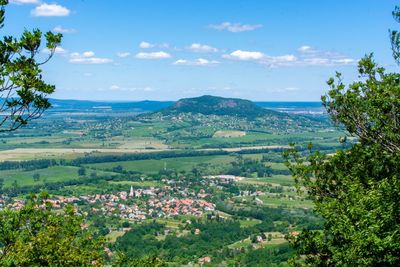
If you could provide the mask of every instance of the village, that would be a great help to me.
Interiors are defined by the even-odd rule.
[[[229,186],[244,178],[231,175],[217,175],[215,176],[204,176],[198,181],[184,179],[179,181],[162,179],[164,186],[154,187],[147,187],[127,186],[128,191],[119,191],[114,193],[92,194],[73,196],[51,195],[46,201],[56,210],[62,210],[68,205],[73,205],[77,212],[86,216],[90,213],[94,213],[97,215],[109,217],[119,217],[120,219],[137,220],[143,220],[151,218],[168,218],[186,215],[200,217],[205,213],[215,211],[215,204],[210,201],[212,195],[209,190],[212,186],[218,190],[224,190],[224,186]],[[11,198],[6,195],[0,195],[0,209],[4,209],[19,210],[26,204],[27,200],[19,198]],[[253,192],[240,190],[237,196],[258,196],[266,193],[259,191]],[[201,189],[193,190],[193,186],[200,186]],[[255,201],[260,201],[257,197]]]
[[[170,185],[162,188],[157,188],[151,187],[147,189],[140,188],[135,189],[131,186],[129,191],[123,191],[113,194],[105,194],[85,195],[77,197],[73,196],[68,197],[60,196],[53,196],[45,201],[50,202],[54,209],[63,209],[66,205],[71,204],[75,206],[79,212],[79,206],[89,206],[91,212],[107,216],[117,216],[123,219],[142,220],[149,218],[167,218],[175,216],[184,215],[201,216],[206,212],[215,210],[216,205],[203,199],[208,196],[203,189],[198,194],[190,193],[185,190],[172,194]],[[24,206],[26,201],[16,199],[10,202],[5,196],[0,199],[0,208],[8,208],[16,210],[20,209]]]

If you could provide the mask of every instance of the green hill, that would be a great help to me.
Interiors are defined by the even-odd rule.
[[[251,101],[247,100],[232,98],[226,98],[207,95],[198,97],[181,99],[171,106],[167,108],[160,111],[163,115],[169,115],[183,113],[188,113],[210,115],[225,115],[229,116],[246,117],[258,117],[267,115],[271,115],[282,116],[283,114],[279,112],[268,110],[258,106]]]

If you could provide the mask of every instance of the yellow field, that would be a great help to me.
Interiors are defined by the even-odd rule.
[[[117,148],[20,148],[0,151],[0,161],[8,161],[40,159],[56,159],[61,158],[66,159],[70,159],[82,156],[87,153],[121,154],[128,153],[138,153],[157,152],[170,150],[174,150],[166,146],[154,143],[148,143],[147,146],[141,146],[137,144],[130,147],[128,143],[125,146]],[[214,151],[219,150],[231,152],[237,152],[242,150],[255,149],[265,149],[288,148],[288,146],[248,146],[244,147],[225,148],[219,149],[215,148],[205,149],[197,149],[197,151]]]
[[[221,131],[216,131],[213,136],[213,137],[228,138],[242,137],[246,135],[246,132],[242,131],[225,131],[219,130]]]
[[[148,148],[157,149],[167,149],[168,147],[168,145],[163,144],[161,141],[153,139],[142,139],[138,140],[125,140],[121,142],[121,145],[118,145],[118,148],[121,149],[144,149]]]
[[[69,148],[19,148],[17,149],[0,151],[0,161],[15,160],[24,160],[41,159],[58,158],[62,158],[67,159],[82,156],[86,153],[91,153],[95,152],[102,153],[110,153],[114,154],[123,153],[130,153],[153,152],[160,152],[166,149],[121,149],[119,148],[115,149],[83,148],[75,148],[77,149]]]
[[[114,243],[118,237],[119,237],[125,234],[125,232],[123,231],[112,231],[106,236],[107,240],[111,243]]]

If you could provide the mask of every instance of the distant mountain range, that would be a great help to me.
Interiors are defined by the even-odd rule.
[[[136,111],[139,112],[148,112],[157,111],[170,106],[174,104],[174,101],[152,101],[148,100],[135,102],[100,101],[75,100],[69,100],[49,99],[52,104],[50,111],[89,111],[112,110],[118,112]]]
[[[48,112],[99,112],[103,111],[124,112],[153,112],[160,111],[173,113],[174,112],[196,112],[204,114],[215,114],[222,115],[227,114],[231,115],[235,113],[239,116],[248,116],[261,115],[273,111],[282,111],[287,113],[306,114],[320,114],[324,112],[320,102],[254,102],[247,100],[231,98],[225,98],[207,95],[199,97],[182,99],[177,101],[150,101],[152,100],[123,102],[121,101],[98,101],[76,100],[71,100],[49,99],[53,106]],[[193,110],[195,107],[197,111]]]

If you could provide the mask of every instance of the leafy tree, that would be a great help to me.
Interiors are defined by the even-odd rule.
[[[131,259],[127,257],[124,253],[120,252],[118,252],[113,261],[111,266],[114,267],[163,267],[167,265],[164,262],[154,255],[142,257],[135,259]]]
[[[118,165],[112,168],[113,173],[114,172],[122,172],[123,171],[123,167],[120,165]]]
[[[302,154],[294,148],[285,152],[286,162],[294,177],[299,191],[305,190],[315,205],[315,211],[323,217],[325,222],[321,230],[304,229],[300,235],[288,238],[297,250],[297,257],[292,260],[294,266],[400,266],[400,118],[400,73],[387,73],[375,63],[371,54],[360,60],[358,67],[359,80],[347,86],[343,84],[340,73],[328,81],[330,89],[327,95],[322,97],[323,103],[334,122],[345,128],[350,136],[357,137],[358,143],[347,149],[340,149],[333,155],[325,155],[309,146],[309,152]],[[399,14],[400,10],[396,7],[395,14]],[[393,47],[398,49],[398,43]]]
[[[86,169],[82,167],[78,169],[78,174],[79,176],[83,176],[86,175]]]
[[[51,211],[51,205],[47,200],[48,194],[42,193],[39,197],[32,195],[27,204],[21,210],[12,210],[6,209],[0,211],[0,266],[103,266],[104,261],[103,256],[103,241],[98,239],[93,239],[91,233],[81,228],[82,218],[75,215],[73,207],[69,206],[64,210],[64,214],[57,214]]]
[[[123,221],[125,222],[122,222],[121,226],[124,228],[126,228],[130,227],[130,223],[127,221]]]
[[[39,173],[35,173],[34,175],[33,173],[33,180],[36,182],[40,180],[40,174]]]
[[[396,30],[389,30],[389,32],[391,39],[392,50],[394,59],[396,60],[399,65],[400,61],[400,32],[399,32]],[[400,7],[396,6],[394,11],[392,13],[393,18],[398,22],[400,23]]]
[[[43,112],[51,106],[46,96],[54,92],[56,86],[48,84],[43,80],[41,66],[49,61],[54,54],[57,46],[60,44],[62,35],[48,32],[43,35],[46,41],[45,47],[49,52],[48,57],[42,60],[38,59],[38,55],[41,50],[42,32],[36,28],[32,31],[25,30],[19,39],[9,36],[4,36],[0,43],[0,114],[0,132],[13,131],[26,124],[30,121],[41,116]],[[0,0],[0,29],[4,27],[5,13],[5,7],[8,3],[8,0]]]
[[[18,183],[17,180],[14,180],[12,184],[12,188],[15,189],[19,188],[18,187]]]

